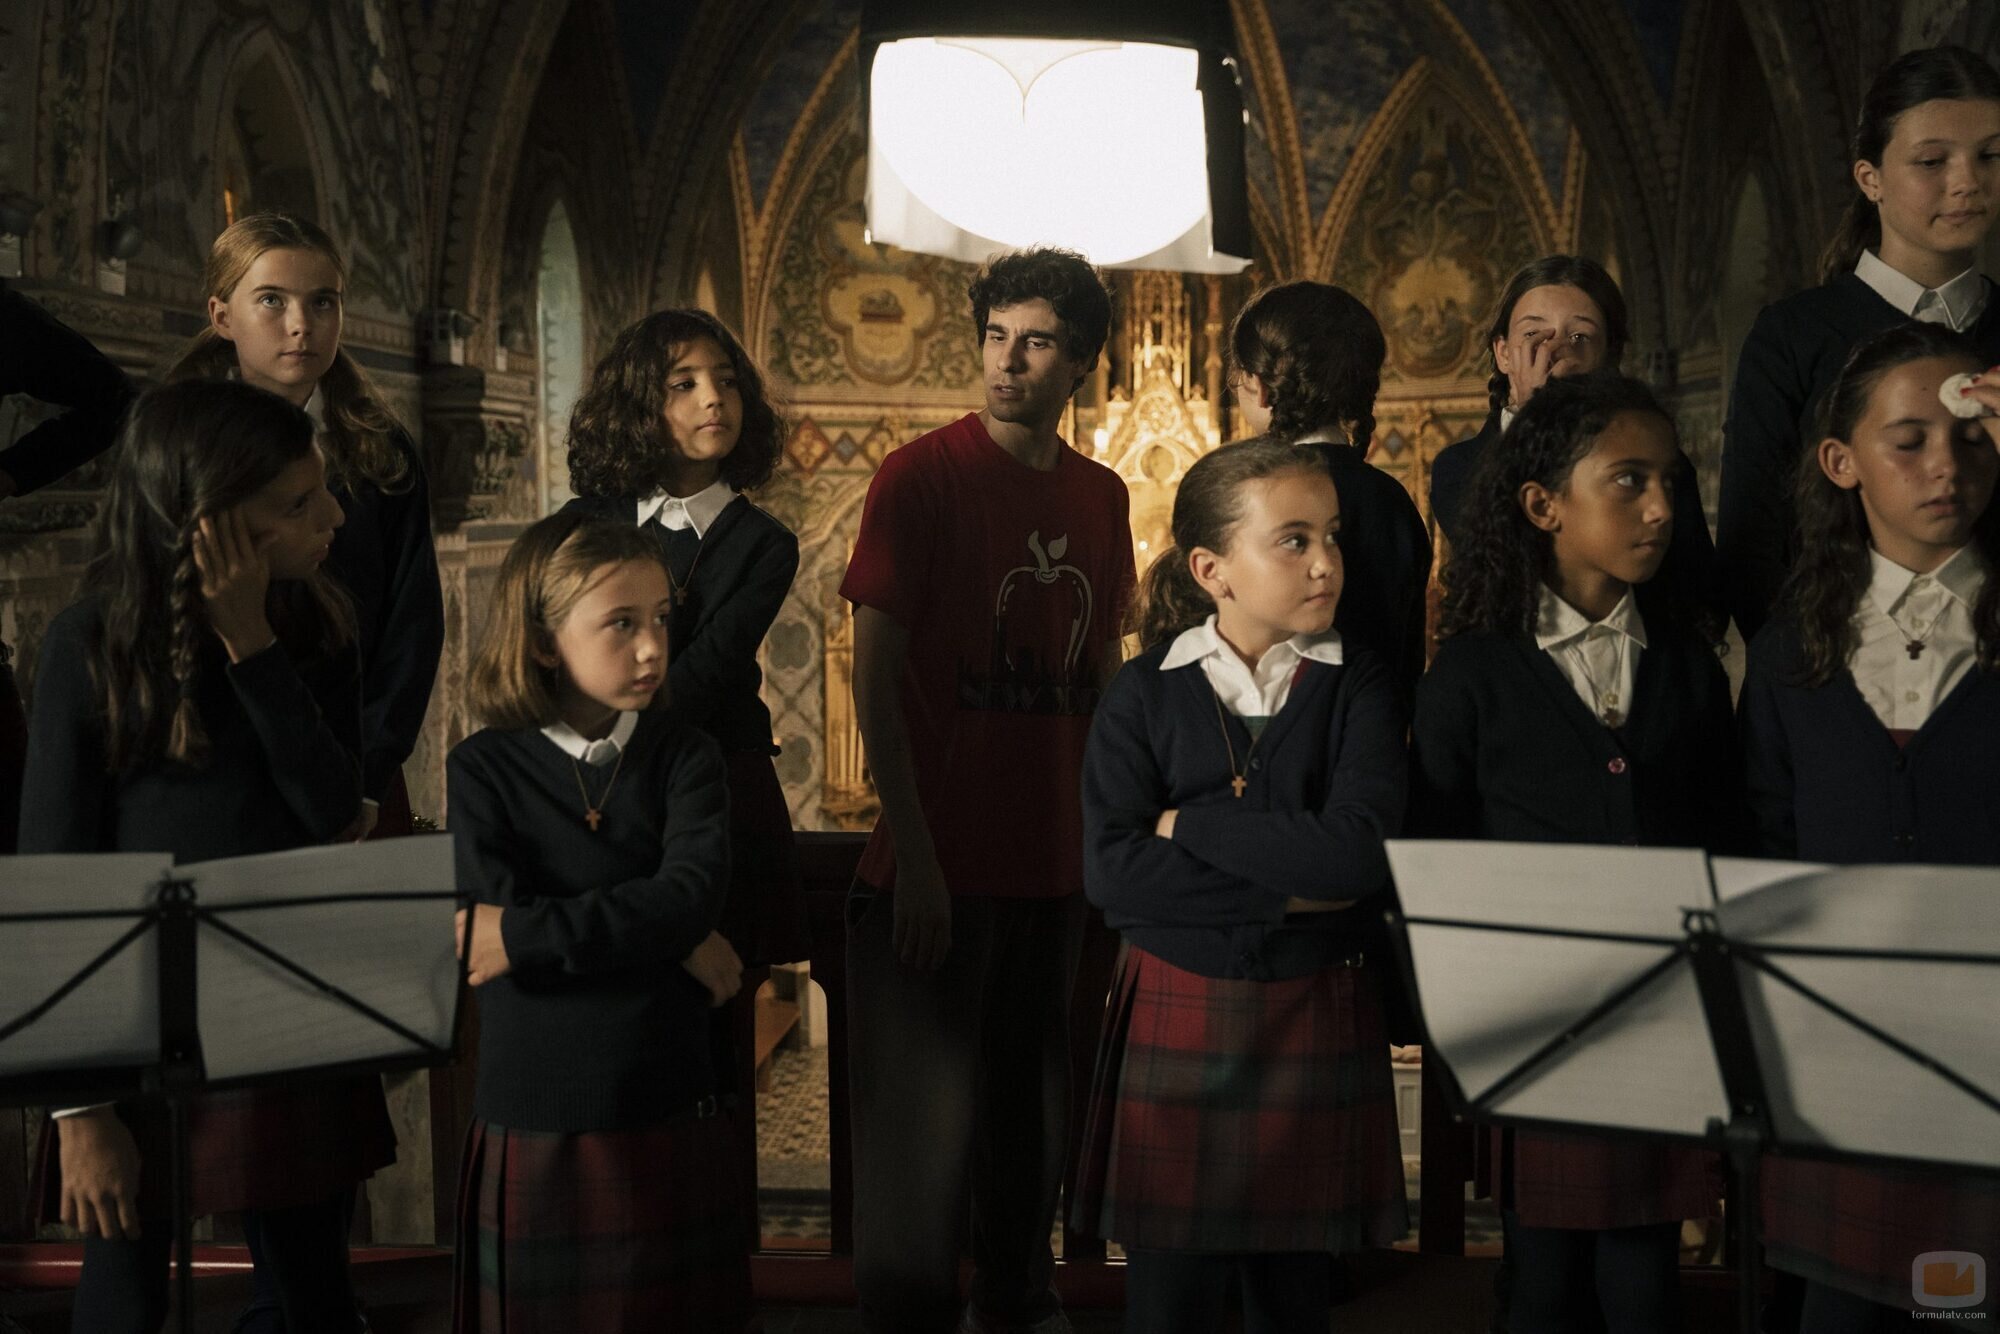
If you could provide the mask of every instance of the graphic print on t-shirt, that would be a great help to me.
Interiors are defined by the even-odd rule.
[[[959,669],[959,704],[966,710],[1069,715],[1092,713],[1100,692],[1084,653],[1094,602],[1090,580],[1078,566],[1061,562],[1070,545],[1066,534],[1043,543],[1038,529],[1029,534],[1025,543],[1033,563],[1019,565],[1003,574],[996,592],[990,650],[984,672],[962,657]]]

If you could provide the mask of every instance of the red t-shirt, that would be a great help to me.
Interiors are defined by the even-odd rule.
[[[1066,447],[1047,473],[1021,464],[994,442],[975,413],[890,452],[871,484],[842,596],[891,616],[911,634],[902,699],[921,798],[947,885],[954,894],[1026,897],[1056,897],[1082,890],[1080,772],[1092,713],[1104,685],[1098,671],[1108,643],[1119,638],[1134,579],[1126,486],[1112,471]],[[860,879],[882,889],[894,885],[894,850],[886,819],[878,820],[860,865]]]

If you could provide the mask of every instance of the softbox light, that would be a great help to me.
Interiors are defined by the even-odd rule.
[[[1244,113],[1227,5],[1223,0],[1071,0],[1022,0],[981,9],[956,0],[867,0],[862,9],[859,55],[868,138],[867,209],[871,240],[975,263],[1000,250],[1044,243],[1076,248],[1100,266],[1236,274],[1250,263],[1250,232],[1244,172]]]

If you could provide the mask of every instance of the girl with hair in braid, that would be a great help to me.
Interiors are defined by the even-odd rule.
[[[1366,461],[1374,429],[1373,408],[1387,347],[1377,319],[1355,296],[1330,284],[1300,280],[1267,288],[1252,297],[1231,326],[1232,387],[1240,418],[1252,433],[1271,433],[1312,448],[1321,456],[1339,491],[1342,513],[1339,543],[1348,575],[1334,625],[1348,641],[1365,645],[1386,662],[1407,697],[1413,693],[1426,657],[1427,588],[1432,560],[1431,540],[1415,501],[1397,480]]]
[[[124,430],[79,601],[50,622],[34,679],[21,840],[23,853],[167,852],[182,863],[328,843],[353,824],[362,801],[358,667],[351,604],[323,570],[342,517],[307,413],[244,383],[196,382],[162,387],[139,399]],[[202,1096],[193,1104],[191,1170],[195,1214],[240,1210],[291,1334],[352,1334],[359,1322],[347,1275],[346,1228],[356,1184],[396,1156],[379,1080],[370,1077]],[[44,1149],[42,1207],[86,1236],[73,1328],[99,1334],[154,1334],[166,1315],[171,1228],[166,1187],[171,1152],[164,1106],[145,1098],[61,1114]]]
[[[1431,465],[1430,506],[1439,531],[1454,545],[1461,541],[1466,490],[1479,462],[1496,445],[1505,448],[1503,436],[1520,410],[1547,384],[1561,377],[1619,368],[1630,336],[1626,304],[1617,283],[1599,263],[1585,257],[1559,254],[1538,258],[1514,274],[1502,294],[1488,339],[1494,369],[1488,381],[1489,413],[1479,433],[1440,452]],[[1716,607],[1715,557],[1693,466],[1684,456],[1674,480],[1674,543],[1661,577],[1693,598]]]

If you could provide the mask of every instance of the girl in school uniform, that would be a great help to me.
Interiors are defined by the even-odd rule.
[[[1484,457],[1466,495],[1460,536],[1446,568],[1441,646],[1418,692],[1413,730],[1412,827],[1426,836],[1531,841],[1729,847],[1741,818],[1729,690],[1701,613],[1669,588],[1655,585],[1674,526],[1673,482],[1682,465],[1671,422],[1643,384],[1611,373],[1551,380],[1523,407],[1501,447]],[[1599,1307],[1611,1334],[1677,1331],[1677,1237],[1681,1219],[1713,1215],[1719,1190],[1704,1155],[1691,1150],[1522,1131],[1500,1137],[1496,1188],[1514,1267],[1510,1330],[1517,1334],[1573,1330]]]
[[[138,401],[124,430],[80,599],[49,624],[36,670],[22,825],[22,852],[168,851],[181,863],[327,843],[354,823],[361,800],[358,670],[351,606],[323,569],[343,515],[329,488],[310,417],[277,397],[244,384],[197,382],[159,388]],[[360,1327],[347,1273],[346,1224],[356,1183],[396,1156],[379,1080],[346,1081],[200,1097],[192,1119],[192,1186],[196,1214],[238,1210],[292,1334],[351,1334]],[[57,1163],[43,1162],[62,1219],[87,1237],[72,1327],[83,1334],[153,1334],[165,1319],[171,1223],[167,1190],[171,1152],[164,1109],[143,1100],[56,1116]]]
[[[1317,450],[1266,436],[1221,447],[1190,467],[1175,496],[1172,545],[1149,570],[1142,653],[1114,678],[1093,720],[1083,776],[1087,892],[1124,939],[1101,1044],[1076,1189],[1073,1225],[1126,1247],[1128,1327],[1160,1334],[1219,1331],[1230,1283],[1240,1281],[1250,1334],[1327,1327],[1331,1255],[1392,1243],[1407,1227],[1389,1057],[1379,996],[1357,948],[1356,920],[1388,881],[1383,839],[1398,829],[1405,795],[1405,722],[1394,677],[1379,659],[1331,629],[1343,589],[1340,498]]]
[[[1821,285],[1785,298],[1762,310],[1742,347],[1726,420],[1718,528],[1719,559],[1730,590],[1730,609],[1746,642],[1753,639],[1771,612],[1794,556],[1793,485],[1801,457],[1817,439],[1817,420],[1826,392],[1857,341],[1910,319],[1941,323],[1968,336],[1987,365],[2000,360],[2000,304],[1992,301],[1993,283],[1976,269],[1979,249],[2000,210],[2000,74],[1980,56],[1959,46],[1909,51],[1880,71],[1864,98],[1851,149],[1856,192],[1822,260]]]
[[[1273,433],[1317,449],[1334,479],[1343,510],[1338,542],[1346,569],[1355,577],[1340,598],[1334,624],[1346,643],[1365,646],[1388,665],[1408,697],[1422,672],[1427,652],[1427,590],[1433,554],[1429,534],[1414,500],[1395,478],[1366,462],[1374,427],[1373,408],[1387,347],[1378,321],[1357,298],[1330,284],[1300,280],[1267,288],[1252,297],[1231,326],[1232,385],[1239,417],[1252,434]]]
[[[673,587],[655,540],[636,528],[565,513],[543,519],[518,538],[502,564],[485,634],[469,673],[470,704],[489,725],[456,746],[447,760],[450,810],[461,887],[478,905],[458,916],[482,1030],[473,1122],[462,1167],[454,1318],[458,1334],[647,1334],[658,1330],[743,1331],[751,1318],[743,1180],[728,1118],[718,1116],[707,1012],[737,993],[742,964],[716,928],[727,888],[729,839],[724,763],[714,741],[656,702],[666,681]]]
[[[346,515],[327,567],[353,598],[362,674],[362,759],[365,803],[350,838],[410,833],[411,813],[401,769],[416,745],[435,679],[444,635],[442,594],[432,536],[427,480],[414,445],[353,357],[340,347],[346,280],[345,261],[327,233],[304,219],[281,213],[258,213],[241,218],[216,237],[205,270],[208,324],[167,373],[168,382],[198,378],[235,378],[277,394],[310,413],[317,426],[332,489]]]
[[[1520,409],[1551,379],[1620,367],[1629,336],[1626,305],[1620,289],[1603,266],[1586,257],[1558,254],[1538,258],[1514,274],[1502,295],[1488,339],[1494,370],[1489,381],[1490,412],[1478,433],[1441,451],[1431,464],[1430,507],[1439,530],[1455,545],[1461,538],[1466,493],[1480,461],[1497,446]],[[1715,556],[1692,462],[1682,455],[1683,465],[1675,478],[1673,538],[1661,577],[1720,613],[1720,593],[1715,584]]]
[[[799,561],[796,535],[745,495],[770,479],[782,447],[783,425],[753,361],[722,322],[703,310],[658,310],[622,332],[598,366],[572,413],[568,460],[571,486],[579,494],[564,509],[635,524],[659,541],[675,588],[672,659],[665,702],[678,716],[715,738],[724,755],[731,802],[733,874],[722,931],[752,968],[806,957],[803,891],[791,837],[790,814],[772,761],[777,750],[769,711],[760,697],[759,649],[790,589]]]
[[[1831,387],[1822,442],[1801,462],[1797,495],[1802,557],[1774,617],[1751,645],[1741,706],[1749,801],[1762,854],[1814,862],[2000,865],[2000,671],[1999,511],[1993,507],[2000,422],[1956,418],[1938,399],[1945,378],[1987,365],[1967,339],[1935,324],[1904,324],[1858,343]],[[1890,1171],[1775,1158],[1764,1173],[1765,1241],[1772,1266],[1808,1280],[1801,1327],[1805,1334],[1849,1334],[1905,1327],[1912,1304],[1912,1261],[1927,1250],[1972,1250],[1993,1257],[2000,1242],[2000,1184],[1916,1169]],[[1990,409],[2000,408],[2000,383],[1973,391]]]

